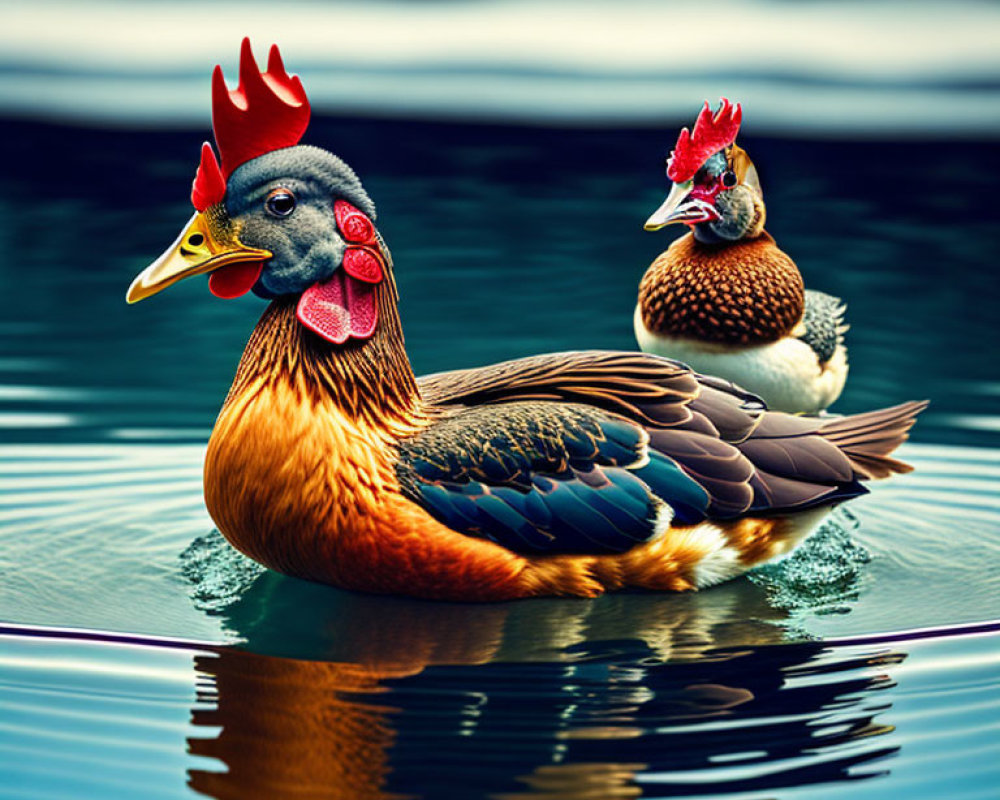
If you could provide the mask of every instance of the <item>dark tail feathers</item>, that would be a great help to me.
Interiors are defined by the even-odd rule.
[[[894,473],[908,473],[914,468],[889,456],[908,436],[908,432],[915,422],[916,416],[928,406],[929,401],[913,401],[891,407],[831,420],[820,427],[818,433],[841,450],[849,458],[862,480],[885,478]]]

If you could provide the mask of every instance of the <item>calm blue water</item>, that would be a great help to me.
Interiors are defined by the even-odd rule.
[[[471,797],[598,798],[705,796],[768,798],[995,797],[1000,775],[1000,389],[995,357],[1000,283],[992,264],[1000,227],[991,212],[1000,166],[996,143],[741,139],[761,170],[771,232],[801,266],[808,284],[849,301],[852,378],[836,411],[849,412],[926,396],[934,401],[901,453],[918,471],[885,483],[843,511],[790,560],[742,580],[693,596],[622,595],[587,602],[551,600],[480,607],[354,595],[264,572],[225,546],[202,507],[200,473],[204,442],[262,304],[252,298],[220,302],[196,279],[130,309],[122,299],[131,277],[167,246],[190,213],[186,198],[203,132],[97,130],[5,121],[0,195],[0,623],[0,797],[282,797]],[[338,152],[358,171],[379,207],[379,225],[396,258],[407,344],[418,373],[467,366],[538,352],[589,347],[632,348],[631,317],[638,278],[671,236],[643,234],[640,224],[663,197],[662,159],[671,144],[660,131],[503,127],[320,118],[308,138]]]
[[[388,623],[354,638],[352,659],[319,661],[264,656],[238,648],[183,647],[17,635],[0,635],[0,682],[3,797],[182,797],[195,792],[213,797],[476,798],[780,797],[785,798],[994,797],[997,784],[998,687],[996,626],[919,638],[707,648],[704,628],[701,645],[663,653],[691,620],[666,619],[642,632],[648,639],[607,638],[611,627],[636,614],[620,605],[601,614],[564,614],[544,602],[509,609],[387,607],[364,621]],[[564,638],[523,649],[527,631]],[[586,631],[587,642],[569,640]]]

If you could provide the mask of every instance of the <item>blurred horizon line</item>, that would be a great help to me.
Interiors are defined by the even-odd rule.
[[[1000,6],[967,0],[947,5],[895,2],[786,4],[776,0],[718,1],[707,8],[675,7],[643,0],[619,0],[615,4],[558,2],[539,5],[517,0],[412,3],[316,4],[303,0],[283,3],[278,14],[267,4],[243,1],[198,5],[195,17],[189,3],[41,0],[26,4],[0,0],[5,22],[0,32],[0,116],[106,124],[179,128],[205,125],[209,119],[211,67],[221,62],[231,84],[235,82],[239,41],[249,34],[260,62],[272,41],[280,44],[288,70],[302,77],[315,113],[450,121],[649,126],[694,118],[702,102],[725,96],[744,104],[747,133],[951,135],[996,136],[1000,131]]]

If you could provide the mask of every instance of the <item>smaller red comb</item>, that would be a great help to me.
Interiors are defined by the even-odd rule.
[[[686,127],[682,129],[668,163],[667,175],[674,183],[681,183],[691,179],[710,156],[734,142],[738,133],[742,118],[742,110],[740,104],[732,105],[728,99],[722,98],[719,110],[714,118],[707,100],[697,119],[692,133]]]
[[[202,212],[215,203],[221,202],[225,195],[226,187],[226,181],[210,144],[205,141],[201,153],[201,161],[192,186],[191,201],[197,211]]]

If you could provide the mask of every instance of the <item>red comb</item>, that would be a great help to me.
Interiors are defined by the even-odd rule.
[[[221,161],[220,168],[210,148],[202,150],[202,159],[192,192],[192,201],[200,211],[199,203],[219,202],[224,195],[225,181],[240,164],[271,151],[296,145],[306,130],[310,116],[310,107],[299,77],[287,75],[277,45],[272,46],[269,54],[267,71],[261,72],[252,52],[249,38],[244,38],[241,47],[238,88],[228,90],[220,65],[215,67],[212,80],[213,126]],[[221,194],[218,186],[220,178],[223,184]]]
[[[256,157],[274,150],[295,145],[299,142],[309,122],[310,108],[304,90],[298,77],[290,77],[285,71],[277,45],[270,49],[267,72],[261,73],[252,52],[248,37],[242,41],[238,88],[228,91],[220,65],[213,72],[213,126],[220,155],[223,174],[228,178],[238,166]]]
[[[697,119],[692,134],[686,127],[682,129],[668,163],[667,175],[674,183],[681,183],[691,179],[709,157],[735,141],[742,118],[742,110],[739,104],[733,106],[728,99],[722,97],[720,108],[714,118],[707,100]]]
[[[202,212],[212,205],[221,201],[225,197],[226,182],[210,144],[206,141],[202,146],[201,161],[192,187],[191,202],[197,211]]]

